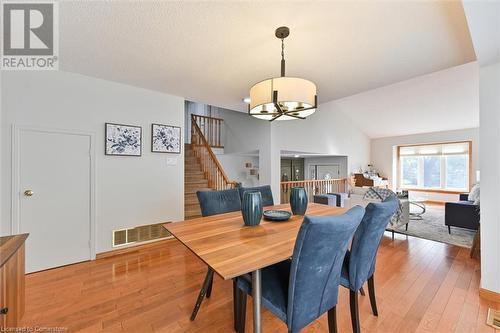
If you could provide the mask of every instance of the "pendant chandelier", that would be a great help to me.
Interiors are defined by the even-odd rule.
[[[315,112],[317,105],[316,85],[312,82],[305,79],[293,77],[285,77],[284,39],[289,36],[289,27],[280,27],[275,31],[275,36],[281,40],[282,47],[281,56],[281,76],[276,78],[267,79],[257,83],[250,89],[250,94],[249,115],[257,118],[271,121],[278,120],[304,119]]]

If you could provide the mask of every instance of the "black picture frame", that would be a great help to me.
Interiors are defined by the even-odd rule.
[[[141,126],[116,123],[110,123],[106,122],[105,126],[104,145],[105,143],[104,149],[105,155],[110,156],[120,156],[141,157],[142,155],[142,128]],[[121,127],[131,129],[139,129],[139,147],[138,145],[139,153],[133,153],[119,152],[120,149],[115,149],[115,151],[112,150],[112,146],[109,146],[113,143],[108,140],[108,136],[111,126],[117,127]],[[121,148],[126,150],[126,148]]]
[[[156,153],[180,154],[181,154],[182,138],[182,131],[181,127],[177,126],[169,125],[164,124],[152,123],[151,128],[151,152]],[[178,129],[178,150],[169,151],[167,150],[162,150],[155,148],[155,126],[160,127],[167,128]]]

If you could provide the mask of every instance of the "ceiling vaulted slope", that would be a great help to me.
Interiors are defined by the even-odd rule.
[[[435,132],[479,127],[479,67],[476,61],[400,82],[337,100],[335,102],[342,112],[349,116],[364,133],[371,138],[375,138]]]
[[[287,75],[306,78],[317,84],[320,103],[352,95],[473,61],[475,57],[461,1],[402,1],[262,2],[173,2],[63,1],[60,5],[60,69],[177,95],[193,100],[242,111],[247,107],[240,99],[248,94],[249,88],[256,82],[279,74],[280,44],[274,36],[275,27],[288,25],[292,32],[286,43]]]

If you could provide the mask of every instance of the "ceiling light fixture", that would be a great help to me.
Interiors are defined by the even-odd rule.
[[[282,44],[281,59],[281,76],[277,78],[272,78],[256,83],[250,90],[250,94],[249,115],[257,118],[271,121],[278,120],[303,119],[315,112],[317,105],[316,85],[312,82],[305,79],[293,77],[285,77],[284,39],[289,36],[290,31],[288,27],[279,27],[275,32],[275,36],[280,39]]]
[[[242,99],[243,102],[247,104],[250,104],[251,102],[251,101],[250,97],[246,97]]]

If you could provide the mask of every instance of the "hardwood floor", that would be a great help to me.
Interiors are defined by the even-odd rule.
[[[206,272],[206,266],[176,240],[167,240],[133,253],[68,266],[32,274],[26,276],[26,312],[21,324],[27,326],[68,327],[66,332],[232,332],[232,282],[215,277],[212,297],[204,301],[195,322],[189,322],[189,316]],[[359,298],[362,332],[496,332],[485,324],[488,307],[500,309],[500,303],[492,303],[479,298],[478,293],[480,276],[478,260],[469,258],[469,250],[436,242],[398,235],[391,242],[390,233],[386,233],[379,252],[375,280],[379,317],[372,316],[368,296]],[[352,332],[349,311],[349,296],[347,290],[341,288],[337,310],[339,332]],[[269,312],[263,311],[263,332],[286,332],[286,326]],[[303,332],[328,332],[326,313],[321,319],[312,323]],[[251,332],[251,304],[247,305],[247,332]]]

